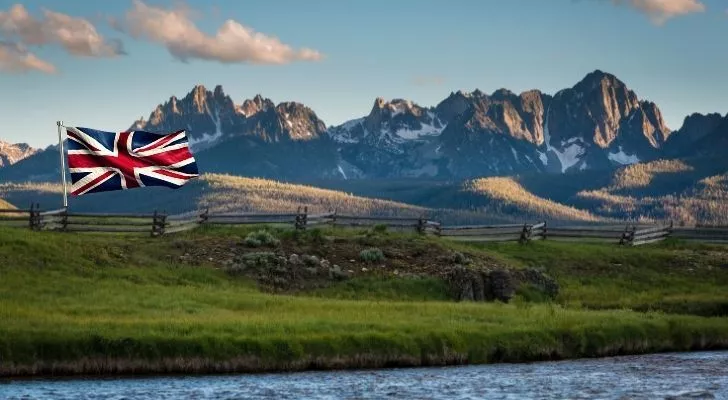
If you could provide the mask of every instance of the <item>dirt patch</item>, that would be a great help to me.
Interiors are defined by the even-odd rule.
[[[173,244],[186,253],[178,258],[180,262],[195,265],[210,265],[224,269],[232,275],[249,277],[256,280],[263,290],[278,292],[299,292],[328,286],[339,281],[360,277],[434,277],[448,282],[451,289],[451,297],[456,300],[481,301],[497,300],[508,301],[521,283],[529,280],[533,275],[512,270],[498,261],[481,253],[456,252],[441,245],[418,237],[405,238],[383,234],[366,233],[358,236],[338,237],[329,237],[315,231],[311,232],[282,235],[266,240],[263,232],[255,232],[245,237],[231,237],[219,238],[201,237],[194,240],[178,240]],[[470,276],[486,277],[485,282],[503,286],[500,282],[509,282],[507,287],[497,289],[499,294],[493,297],[476,286],[475,295],[463,294],[463,285],[470,287]],[[499,277],[505,274],[504,278],[488,278],[489,274]],[[535,280],[543,280],[540,275]]]

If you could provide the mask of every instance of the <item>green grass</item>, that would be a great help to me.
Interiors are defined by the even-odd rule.
[[[655,310],[672,313],[712,316],[728,316],[728,250],[723,246],[697,245],[669,241],[659,245],[636,247],[626,247],[615,245],[540,241],[523,246],[511,243],[474,246],[479,249],[499,254],[506,261],[516,265],[542,267],[559,282],[562,290],[556,302],[570,308],[608,309],[627,308],[640,311]]]
[[[526,247],[504,246],[473,250],[493,252],[522,265],[537,261],[556,265],[551,271],[567,282],[561,305],[520,301],[510,305],[495,303],[457,303],[442,301],[441,283],[429,279],[392,281],[354,280],[304,296],[273,295],[259,292],[251,281],[231,277],[209,266],[180,266],[173,261],[185,250],[175,245],[179,237],[157,239],[92,235],[79,235],[0,229],[0,375],[262,371],[319,368],[403,366],[535,360],[728,347],[728,319],[615,310],[598,311],[572,308],[578,301],[610,302],[612,294],[623,294],[627,273],[643,277],[636,267],[604,273],[592,265],[596,253],[619,261],[633,256],[654,268],[660,263],[649,256],[680,250],[671,248],[644,249],[645,253],[586,246],[569,251],[566,246],[541,244]],[[580,289],[567,274],[577,266],[596,272],[595,278]],[[185,239],[211,235],[234,235],[243,238],[250,229],[203,230],[185,235]],[[650,293],[649,286],[660,282],[632,282]],[[687,289],[696,283],[682,277]]]
[[[414,278],[410,277],[400,278],[371,278],[357,278],[336,284],[329,287],[315,290],[307,294],[309,296],[329,298],[334,299],[355,300],[400,301],[446,301],[450,300],[446,283],[440,279],[430,278]]]

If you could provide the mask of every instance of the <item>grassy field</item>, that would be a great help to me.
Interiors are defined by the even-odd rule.
[[[521,296],[511,303],[456,303],[447,300],[442,283],[431,279],[355,279],[309,293],[278,295],[261,292],[251,280],[232,277],[209,265],[189,266],[176,262],[186,250],[182,242],[245,236],[249,229],[202,230],[181,236],[160,238],[102,235],[75,235],[0,228],[0,369],[0,376],[71,374],[192,373],[272,371],[311,369],[434,365],[538,360],[697,349],[728,348],[728,318],[715,307],[723,301],[728,285],[728,273],[722,263],[728,255],[724,248],[687,246],[675,243],[652,248],[624,249],[601,245],[568,246],[562,243],[534,243],[528,246],[444,244],[458,250],[487,255],[515,267],[542,266],[559,280],[563,291],[553,303],[531,302]],[[385,240],[410,240],[409,244],[429,243],[432,239],[392,235]],[[356,236],[352,231],[325,231],[345,241]],[[628,309],[660,309],[665,302],[672,313],[632,311]],[[709,318],[698,315],[724,315]]]
[[[572,309],[616,309],[627,308],[640,311],[659,311],[669,313],[711,316],[728,316],[728,250],[723,246],[688,244],[669,241],[658,245],[635,248],[601,244],[555,242],[532,242],[525,246],[510,244],[491,244],[479,247],[500,255],[518,265],[543,267],[560,283],[562,290],[556,302]]]

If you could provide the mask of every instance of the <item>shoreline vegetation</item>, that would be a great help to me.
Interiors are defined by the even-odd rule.
[[[123,235],[68,234],[0,228],[0,376],[0,380],[35,377],[281,372],[311,370],[432,366],[555,360],[664,352],[728,349],[728,247],[670,242],[641,248],[625,248],[612,245],[536,242],[523,246],[516,244],[462,244],[374,228],[369,230],[325,229],[303,233],[271,228],[261,235],[259,227],[240,228],[203,228],[176,236],[153,239]],[[523,282],[506,301],[455,301],[444,271],[452,261],[467,270],[491,269],[517,271],[536,267],[559,283],[558,294],[549,297]],[[293,255],[325,265],[327,273],[321,275],[310,265],[297,272],[280,264],[248,266],[248,260],[291,259]],[[270,274],[283,268],[286,278]]]

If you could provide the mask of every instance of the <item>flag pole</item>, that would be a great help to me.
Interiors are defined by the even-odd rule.
[[[59,146],[60,159],[61,167],[61,177],[63,188],[63,207],[66,208],[68,207],[68,197],[66,175],[65,154],[62,133],[62,129],[66,129],[65,128],[62,121],[57,121],[58,132]]]

